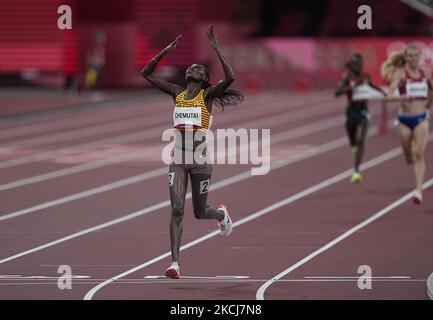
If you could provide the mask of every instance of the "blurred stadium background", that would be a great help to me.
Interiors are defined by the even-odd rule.
[[[89,96],[84,88],[86,68],[86,53],[91,48],[94,32],[103,31],[108,38],[105,44],[106,62],[101,83],[102,99],[115,99],[154,91],[144,89],[149,86],[139,75],[139,71],[148,60],[179,34],[185,36],[180,46],[160,64],[158,71],[175,82],[182,82],[184,71],[188,65],[197,62],[210,66],[213,81],[222,76],[219,64],[207,41],[206,30],[210,23],[214,24],[223,48],[233,65],[237,78],[235,85],[249,93],[275,89],[295,91],[308,91],[333,87],[341,73],[343,62],[351,52],[358,51],[366,57],[366,68],[380,85],[379,68],[389,52],[400,48],[410,42],[417,42],[423,50],[423,64],[431,65],[433,57],[433,18],[432,1],[389,0],[373,1],[306,0],[302,1],[254,0],[247,1],[237,0],[201,1],[193,0],[0,0],[0,116],[14,115],[42,109],[55,108],[89,102]],[[373,8],[373,30],[359,30],[357,8],[365,3]],[[72,7],[72,30],[59,30],[56,25],[59,15],[56,10],[62,3]]]
[[[371,102],[371,120],[365,163],[369,166],[362,184],[349,188],[352,160],[343,122],[346,97],[334,99],[334,89],[342,73],[346,59],[355,51],[364,55],[366,71],[372,74],[374,83],[386,85],[379,76],[380,66],[389,53],[415,42],[422,51],[422,65],[433,66],[433,0],[292,0],[0,0],[0,299],[83,299],[95,285],[140,265],[134,272],[99,291],[96,298],[121,299],[254,299],[260,284],[290,266],[293,271],[265,293],[270,299],[427,299],[426,280],[432,270],[433,190],[426,192],[425,205],[415,208],[405,200],[413,184],[412,172],[403,165],[397,133],[391,131],[397,103]],[[212,83],[224,76],[215,53],[210,47],[206,34],[209,24],[214,24],[222,48],[232,65],[237,78],[233,86],[246,93],[246,103],[216,117],[212,128],[271,128],[271,173],[261,176],[249,176],[250,165],[221,165],[215,170],[209,204],[221,199],[229,204],[239,229],[227,240],[208,237],[216,228],[215,221],[193,221],[191,201],[186,202],[184,243],[192,244],[182,256],[185,275],[199,275],[178,284],[156,282],[167,265],[164,256],[169,248],[167,168],[161,164],[162,132],[173,125],[171,99],[150,86],[138,73],[144,64],[180,34],[184,36],[179,46],[159,64],[157,71],[174,83],[183,84],[185,69],[194,62],[210,67]],[[100,85],[96,91],[87,88],[89,53],[97,51],[105,62]],[[360,290],[356,284],[358,267],[367,264],[374,268],[375,290]],[[58,265],[74,266],[74,290],[58,290]],[[358,8],[361,4],[372,7],[372,30],[358,30]],[[57,24],[61,4],[72,7],[72,30],[59,30]],[[249,275],[245,278],[226,281],[221,275]],[[95,44],[95,34],[105,35],[105,42]],[[329,250],[308,264],[302,265],[325,250]],[[429,148],[425,158],[432,159],[433,148]],[[392,218],[383,219],[382,215],[392,211]],[[428,168],[428,183],[433,183],[431,172]]]

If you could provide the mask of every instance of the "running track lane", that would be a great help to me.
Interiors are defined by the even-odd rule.
[[[17,217],[10,221],[7,220],[2,223],[3,236],[8,246],[3,248],[5,255],[28,248],[33,242],[32,238],[21,237],[18,242],[13,240],[17,234],[26,232],[26,226],[31,225],[32,231],[38,239],[37,242],[51,238],[58,238],[57,234],[68,234],[72,232],[67,230],[83,229],[90,223],[94,226],[99,220],[99,223],[106,221],[108,217],[115,217],[119,215],[119,210],[124,210],[131,207],[130,202],[135,201],[137,206],[142,206],[144,203],[140,196],[144,192],[141,190],[149,190],[149,186],[132,185],[122,190],[116,190],[110,193],[104,193],[90,198],[83,201],[77,201],[60,206],[55,206],[51,209],[39,210],[31,212],[29,216]],[[161,193],[164,200],[163,194],[167,191],[165,184],[159,184],[156,186],[162,188],[154,194],[147,192],[145,197],[152,200],[148,205],[152,205]],[[227,166],[221,173],[225,179],[236,174],[240,170],[235,166]],[[314,140],[319,144],[323,143],[322,135],[309,137],[310,145],[314,145]],[[345,146],[345,140],[343,136],[343,143],[340,143],[340,147]],[[58,225],[57,219],[62,221],[62,225]],[[97,206],[101,203],[107,204],[105,206]],[[48,219],[53,215],[56,219]],[[337,127],[332,130],[337,132]],[[113,200],[112,204],[106,203]],[[55,233],[49,231],[55,229]],[[152,188],[152,193],[156,188]],[[229,174],[227,177],[227,170]]]
[[[222,269],[229,275],[251,276],[251,280],[187,283],[173,281],[137,283],[121,284],[111,283],[98,292],[96,297],[101,299],[122,298],[161,299],[163,293],[164,299],[199,299],[205,292],[210,299],[252,299],[251,292],[255,292],[265,280],[283,265],[291,265],[380,210],[401,197],[409,190],[407,183],[411,176],[410,172],[397,179],[392,173],[401,162],[400,156],[367,171],[365,183],[350,190],[346,179],[311,196],[274,211],[268,215],[234,230],[236,240],[223,242],[219,239],[210,239],[206,243],[182,252],[184,275],[211,276]],[[402,281],[374,282],[374,290],[359,291],[353,282],[277,282],[269,295],[268,299],[315,298],[339,299],[343,298],[396,299],[412,298],[427,299],[425,280],[430,272],[431,256],[427,253],[431,247],[431,228],[433,219],[430,208],[432,204],[431,199],[420,207],[405,202],[393,214],[398,216],[394,222],[392,213],[371,225],[381,231],[368,233],[369,225],[354,236],[348,251],[343,245],[333,256],[325,258],[325,264],[311,260],[308,273],[301,272],[304,276],[355,276],[359,265],[370,264],[377,276],[406,276],[415,281]],[[138,270],[125,278],[141,279],[148,275],[158,275],[165,264],[158,262],[148,267]],[[333,209],[322,205],[325,199],[334,204]],[[407,256],[411,258],[410,267],[403,264]],[[282,280],[306,280],[300,276]],[[408,214],[408,207],[412,219],[403,218]],[[383,246],[371,247],[371,242]],[[427,190],[425,197],[429,197],[431,190]],[[379,175],[383,179],[373,179]],[[332,260],[337,255],[340,259]],[[391,235],[390,243],[386,242]],[[345,270],[339,273],[334,270]],[[362,237],[360,242],[356,237]]]
[[[96,185],[100,180],[112,181],[114,177],[121,177],[125,175],[125,172],[130,171],[139,174],[146,165],[160,165],[160,151],[163,146],[160,141],[156,141],[152,140],[153,145],[122,146],[118,147],[117,155],[107,153],[107,157],[93,160],[90,158],[86,160],[85,155],[81,156],[83,163],[80,163],[80,156],[75,156],[76,165],[29,177],[28,179],[15,180],[5,184],[0,184],[0,190],[7,200],[7,194],[16,195],[26,191],[26,188],[31,189],[37,181],[48,186],[39,188],[39,193],[46,191],[50,198],[64,194],[70,193],[68,188],[75,187],[79,190],[83,188],[80,184],[91,184]],[[341,128],[341,121],[340,116],[334,116],[330,118],[318,119],[314,122],[318,125],[313,127],[312,119],[304,120],[297,123],[302,128],[298,128],[292,123],[287,129],[281,126],[272,127],[273,136],[277,139],[282,133],[278,132],[284,129],[287,134],[283,138],[291,139],[304,136],[309,132],[313,133],[321,131],[326,134],[326,130],[335,127]],[[66,183],[67,188],[49,188],[50,183],[58,183],[61,177],[66,177],[60,181],[77,181],[74,183]],[[19,203],[11,202],[12,207],[8,208],[6,203],[3,204],[5,212],[13,209]],[[93,156],[103,157],[104,153],[93,152]],[[54,165],[46,162],[44,166],[48,167]],[[112,165],[117,165],[118,170],[113,170]],[[127,154],[120,153],[122,150],[130,152]],[[30,198],[22,197],[23,201],[30,200]],[[256,121],[249,121],[245,123],[253,123]],[[37,199],[43,195],[39,194],[36,198]],[[22,167],[20,171],[26,171]],[[273,125],[271,121],[268,125]],[[95,179],[98,175],[99,179]]]
[[[347,152],[347,151],[346,150],[346,152]]]
[[[103,256],[104,256],[109,259],[104,261],[106,263],[113,260],[112,259],[118,262],[124,260],[120,258],[115,258],[112,256],[107,257],[107,254],[108,256],[110,252],[98,252],[102,254],[97,256],[96,258],[98,259],[100,264],[105,264],[101,261],[103,260],[99,260]],[[155,227],[156,226],[149,225],[149,221],[145,221],[147,222],[143,225],[138,226],[138,228],[136,232],[139,232],[140,229],[143,230],[142,228],[149,228],[149,226],[151,230],[156,230]],[[150,241],[146,241],[151,239],[145,238],[147,239],[141,238],[140,237],[140,241],[141,239],[143,240],[149,245],[155,244],[155,239]],[[47,261],[48,256],[49,257],[52,256],[52,253],[47,256],[43,253],[42,252],[42,256],[43,260]],[[95,248],[90,254],[95,258],[95,253],[97,254],[98,249]],[[163,219],[162,223],[159,225],[162,227],[166,227],[166,219]],[[61,249],[62,255],[66,254],[65,253],[65,251],[68,251],[68,249],[64,247],[62,248]],[[203,229],[205,227],[205,223],[201,222],[203,223],[200,223],[196,226],[202,226]],[[186,241],[190,240],[187,238],[190,238],[194,236],[194,234],[193,234],[188,237],[187,235],[185,242]],[[295,172],[298,173],[302,170],[298,170],[301,168],[297,168],[293,171]],[[190,225],[190,223],[194,225],[193,221],[187,221],[188,225]],[[278,175],[274,175],[271,179],[273,179],[275,180]],[[84,248],[82,244],[78,246],[82,248],[81,250],[82,252]],[[84,257],[84,261],[88,260],[89,256],[86,257],[88,258]],[[28,263],[25,263],[25,257],[24,260],[20,260],[23,261],[25,265],[28,265]],[[123,244],[119,244],[120,247],[124,246],[125,244],[124,242]],[[79,248],[76,248],[76,249],[72,249],[74,253]],[[105,268],[102,267],[97,270],[100,271]],[[317,174],[318,175],[314,174],[312,175],[318,177],[321,175]],[[263,199],[265,203],[270,203],[267,201],[264,200],[266,199]],[[15,271],[18,270],[15,266],[14,269]],[[107,239],[105,240],[109,240],[105,237],[108,235],[106,235],[103,237]],[[79,258],[75,255],[77,254],[74,254],[75,258]],[[131,248],[135,246],[127,246]],[[322,172],[322,177],[325,176]],[[106,268],[110,268],[108,265]],[[41,290],[41,287],[39,287],[39,290]],[[297,179],[299,180],[299,176]],[[211,195],[213,194],[215,193],[211,193]],[[168,236],[167,234],[164,236]],[[111,253],[115,253],[115,250],[114,252]],[[82,259],[79,260],[83,261]],[[343,154],[343,152],[340,153]],[[291,179],[290,179],[290,180],[294,181]],[[138,223],[138,221],[135,222]],[[208,226],[210,225],[208,224],[207,224]],[[83,256],[80,257],[83,258]],[[52,260],[50,259],[48,259],[48,260]],[[86,269],[89,270],[89,268]],[[328,160],[330,159],[325,159]],[[72,258],[74,257],[69,257]]]
[[[55,184],[55,190],[60,189],[62,185],[65,185],[65,187],[70,187],[68,186],[75,183],[73,182],[69,182],[69,181],[66,183],[61,180],[59,180],[57,185]],[[34,221],[30,222],[33,227],[38,224],[38,221],[43,221],[47,220],[51,223],[55,224],[55,221],[51,220],[43,219],[36,218]],[[37,191],[40,189],[44,190],[44,189],[48,190],[53,189],[50,185],[44,186],[39,184],[38,187],[39,187]],[[34,196],[34,190],[32,193],[32,189],[28,189],[27,193],[23,193],[23,199],[26,194],[27,194],[27,198],[29,196]],[[87,208],[90,207],[88,206],[92,207],[96,206],[98,202],[93,199],[90,199],[94,201],[90,203],[88,205],[83,206]],[[229,172],[233,168],[230,165],[226,171],[229,170],[228,174],[231,175],[235,173],[236,172]],[[58,216],[61,212],[62,214],[63,210],[59,210],[59,208],[54,208],[56,209],[52,212],[60,212],[56,214]],[[6,226],[6,229],[10,230],[14,230],[18,229],[12,225],[12,229],[10,226]],[[90,175],[90,177],[97,181],[98,175],[93,175],[95,176]],[[71,216],[71,214],[67,211],[69,210],[65,210],[65,214],[69,216]],[[65,224],[66,225],[70,226],[73,221],[71,221]],[[36,194],[35,196],[36,200],[40,194]],[[84,175],[83,177],[79,177],[82,181],[85,177]],[[165,189],[160,192],[158,193],[165,193]],[[85,216],[88,212],[82,212]],[[75,219],[80,217],[74,216],[74,220]],[[46,228],[51,230],[54,226],[53,224],[52,228]],[[107,214],[107,210],[104,210],[106,215]],[[84,219],[78,219],[79,221],[83,220],[84,222]],[[124,197],[120,197],[120,199],[124,199]],[[150,199],[153,199],[153,196],[151,196]],[[311,144],[311,140],[310,142],[306,142]],[[18,227],[19,230],[21,228],[19,227]],[[142,204],[140,201],[140,205]],[[104,217],[106,216],[105,214]]]

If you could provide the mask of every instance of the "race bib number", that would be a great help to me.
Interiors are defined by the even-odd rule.
[[[174,182],[174,180],[175,172],[171,172],[170,174],[169,172],[168,178],[168,182],[169,186],[172,186]]]
[[[206,179],[208,180],[201,181],[200,184],[200,194],[207,193],[209,190],[210,183],[210,179]]]
[[[173,114],[174,126],[183,125],[189,125],[201,127],[201,120],[202,122],[201,115],[201,108],[199,107],[175,107],[174,110]]]
[[[408,96],[418,98],[427,98],[428,94],[428,86],[427,81],[417,82],[410,82],[410,81],[406,83],[406,92]]]
[[[378,90],[377,90],[366,84],[362,85],[360,85],[354,88],[352,96],[352,100],[356,101],[371,100],[380,100],[385,98],[384,94]]]

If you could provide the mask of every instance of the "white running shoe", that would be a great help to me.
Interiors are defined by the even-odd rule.
[[[227,206],[223,204],[221,204],[218,206],[218,210],[223,212],[224,214],[224,218],[218,223],[220,228],[220,235],[223,236],[228,236],[231,234],[232,230],[232,221],[229,215]]]
[[[177,262],[173,262],[169,268],[165,270],[165,276],[168,278],[175,279],[179,279],[180,277],[180,268]]]
[[[416,190],[413,193],[412,200],[414,204],[418,204],[418,205],[422,203],[423,199],[422,194],[420,191]]]

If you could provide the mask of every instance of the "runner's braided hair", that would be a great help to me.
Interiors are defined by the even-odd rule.
[[[225,107],[238,105],[239,103],[243,102],[244,98],[244,94],[240,91],[238,90],[228,89],[224,91],[224,93],[217,97],[213,99],[213,103],[219,108],[224,111]],[[202,89],[206,89],[213,85],[208,81],[202,83]],[[209,79],[209,73],[208,69],[204,66],[205,69],[207,78]]]

